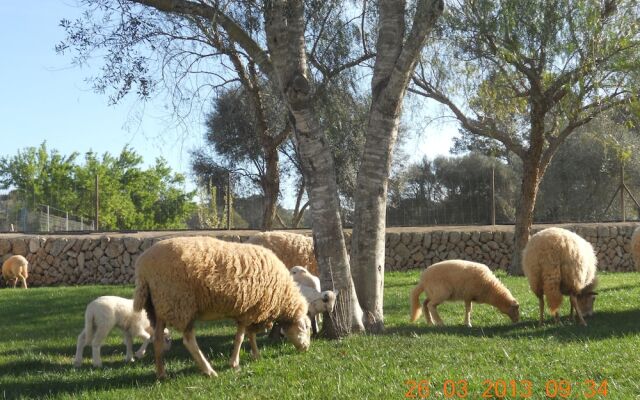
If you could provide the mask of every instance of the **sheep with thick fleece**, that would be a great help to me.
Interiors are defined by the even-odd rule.
[[[558,310],[562,302],[563,295],[569,295],[572,309],[575,309],[579,322],[583,325],[587,325],[583,317],[592,315],[595,295],[597,260],[594,250],[590,243],[578,235],[566,229],[551,227],[543,230],[533,235],[523,250],[522,264],[524,273],[528,279],[530,287],[539,300],[539,320],[542,325],[544,313],[544,296],[551,313],[557,321],[559,317]]]
[[[638,271],[640,271],[640,225],[634,231],[631,237],[630,245],[632,258],[634,262],[635,268]]]
[[[271,251],[260,246],[227,242],[208,237],[182,237],[160,241],[141,254],[136,263],[136,286],[134,300],[134,310],[145,309],[157,333],[169,325],[183,333],[183,343],[205,375],[218,376],[197,346],[194,331],[195,320],[214,320],[229,318],[236,320],[237,328],[230,364],[234,369],[239,367],[239,351],[246,332],[249,339],[253,357],[259,357],[255,336],[257,332],[270,326],[273,321],[280,323],[286,335],[300,352],[307,350],[310,343],[310,322],[307,316],[308,305],[285,266]],[[156,371],[157,377],[162,379],[166,376],[160,342],[156,338],[154,342]]]
[[[10,281],[13,281],[13,288],[15,288],[19,278],[22,283],[23,288],[27,289],[28,267],[29,264],[27,259],[21,255],[13,255],[5,260],[2,266],[2,274],[5,281],[8,287]]]
[[[115,296],[101,296],[90,302],[87,306],[85,312],[85,323],[84,328],[78,337],[74,366],[79,368],[82,364],[83,352],[85,346],[90,343],[92,347],[92,365],[97,368],[102,366],[100,350],[102,344],[112,329],[117,326],[123,331],[124,341],[126,348],[125,362],[130,362],[134,360],[133,345],[133,336],[141,337],[144,341],[140,348],[134,355],[138,358],[143,358],[147,347],[153,336],[153,330],[145,311],[133,312],[133,300]],[[167,330],[164,331],[165,349],[170,348],[170,338]]]
[[[426,268],[422,273],[418,283],[411,292],[410,298],[411,308],[411,321],[415,321],[420,317],[421,309],[418,301],[423,290],[427,295],[422,307],[426,320],[428,324],[444,325],[437,311],[437,306],[445,301],[460,300],[465,302],[465,325],[471,328],[471,318],[472,302],[489,304],[497,308],[502,312],[510,317],[513,322],[517,322],[519,318],[519,304],[506,287],[500,282],[486,265],[464,260],[449,260],[434,264]]]
[[[317,261],[315,257],[313,239],[310,237],[295,233],[282,231],[271,231],[259,233],[249,238],[248,243],[260,245],[273,251],[289,270],[295,266],[306,266],[307,270],[313,275],[318,276],[319,272]]]

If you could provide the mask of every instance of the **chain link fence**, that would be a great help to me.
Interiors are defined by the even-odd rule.
[[[79,231],[91,231],[95,230],[95,221],[89,218],[56,208],[50,205],[40,204],[33,206],[29,206],[25,198],[15,191],[7,191],[0,194],[0,232],[56,232]]]

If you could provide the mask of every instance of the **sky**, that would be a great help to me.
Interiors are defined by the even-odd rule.
[[[72,52],[62,55],[55,53],[55,45],[64,39],[64,30],[58,25],[62,18],[75,19],[82,11],[73,0],[40,0],[27,6],[18,1],[0,0],[0,48],[2,52],[0,59],[0,135],[3,144],[0,148],[0,156],[10,156],[27,147],[38,146],[45,140],[49,149],[55,149],[65,155],[75,152],[82,154],[91,151],[116,155],[127,145],[143,156],[146,165],[151,165],[157,157],[164,157],[174,171],[190,176],[189,165],[189,151],[203,144],[204,126],[196,115],[187,128],[175,126],[171,121],[170,108],[160,98],[144,103],[129,95],[120,105],[108,105],[108,95],[94,92],[86,80],[96,74],[102,63],[100,59],[90,60],[89,66],[79,67],[72,64]],[[407,142],[405,149],[413,162],[426,155],[431,158],[448,153],[456,127],[446,125],[429,127]]]

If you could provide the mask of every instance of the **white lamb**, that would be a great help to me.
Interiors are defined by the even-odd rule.
[[[317,292],[321,292],[321,287],[319,278],[310,273],[305,267],[301,266],[294,266],[289,270],[294,280],[298,285],[303,286],[314,288]]]
[[[92,365],[97,368],[102,366],[100,350],[102,344],[112,329],[116,326],[123,331],[126,350],[125,362],[132,362],[134,354],[132,348],[133,337],[137,336],[144,339],[142,346],[134,355],[138,358],[142,358],[153,336],[153,330],[145,311],[133,312],[133,300],[114,296],[103,296],[97,298],[89,303],[85,312],[85,326],[78,338],[74,366],[79,368],[82,364],[83,352],[85,346],[91,343],[92,349]],[[168,330],[165,330],[165,350],[169,349],[171,344]]]
[[[311,321],[312,332],[314,335],[318,333],[317,323],[317,319],[316,317],[324,312],[331,313],[335,307],[336,297],[335,293],[329,290],[321,292],[312,287],[302,285],[298,284],[300,291],[307,301],[308,305],[308,315]]]
[[[582,315],[587,316],[593,314],[593,307],[596,295],[595,288],[597,284],[596,274],[597,264],[597,259],[591,244],[577,234],[562,228],[553,227],[542,230],[531,237],[523,252],[523,270],[528,279],[530,287],[539,300],[539,320],[542,325],[544,312],[544,298],[545,296],[551,313],[557,322],[559,318],[558,310],[564,295],[569,295],[571,304],[571,315],[575,309],[579,322],[583,325],[587,325]]]

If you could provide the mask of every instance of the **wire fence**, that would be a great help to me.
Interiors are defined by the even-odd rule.
[[[5,193],[0,194],[0,232],[57,232],[80,231],[91,231],[95,230],[95,220],[74,214],[68,211],[56,208],[50,205],[40,204],[33,206],[28,206],[26,201],[15,192],[10,191]]]
[[[514,224],[519,195],[518,176],[502,176],[489,169],[472,176],[461,175],[455,178],[441,179],[441,183],[421,186],[407,186],[401,193],[390,192],[386,215],[387,227],[402,226],[470,225]],[[611,176],[590,186],[581,182],[541,185],[534,215],[534,223],[560,223],[636,221],[640,218],[640,207],[637,202],[640,179],[629,178],[628,186],[622,177]],[[33,195],[10,190],[0,194],[0,232],[50,232],[95,231],[97,225],[95,219],[51,204],[29,205]],[[182,229],[262,229],[265,198],[259,195],[242,196],[232,195],[231,204],[225,195],[227,188],[220,187],[218,192],[223,194],[215,202],[204,202],[195,205],[193,213],[182,225]],[[300,214],[294,210],[278,207],[276,220],[272,224],[273,229],[290,228],[311,228],[309,212]],[[342,211],[344,227],[352,227],[353,209],[346,207]],[[83,206],[85,210],[92,210],[92,196],[86,196],[87,202]],[[143,230],[142,227],[128,227],[127,230]]]

